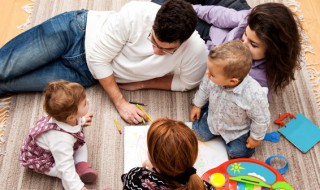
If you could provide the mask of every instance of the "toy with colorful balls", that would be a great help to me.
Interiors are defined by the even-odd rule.
[[[282,190],[294,190],[290,184],[286,182],[284,178],[276,169],[269,165],[261,161],[249,158],[239,158],[237,159],[230,160],[213,169],[209,170],[202,175],[202,179],[210,183],[218,190],[275,190],[273,189]]]

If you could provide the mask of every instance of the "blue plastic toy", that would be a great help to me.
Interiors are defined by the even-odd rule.
[[[269,133],[268,133],[265,135],[264,140],[269,141],[275,143],[277,143],[280,139],[280,134],[278,132],[274,131]]]

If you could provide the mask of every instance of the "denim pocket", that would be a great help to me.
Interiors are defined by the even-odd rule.
[[[88,11],[83,9],[82,10],[76,11],[74,11],[74,16],[75,24],[80,31],[85,32],[86,28],[87,17],[87,13]]]
[[[74,78],[76,76],[75,81],[77,81],[84,86],[90,86],[97,83],[97,82],[93,77],[87,65],[86,60],[86,55],[87,54],[83,53],[76,56],[70,57],[64,57],[64,64],[75,72]]]

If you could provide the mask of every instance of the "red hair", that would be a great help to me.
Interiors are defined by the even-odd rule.
[[[149,154],[149,158],[152,165],[156,168],[159,173],[160,177],[166,179],[170,187],[176,189],[195,189],[200,190],[205,189],[203,182],[200,177],[196,174],[191,175],[188,182],[183,185],[176,181],[172,180],[175,177],[183,173],[188,169],[192,168],[197,158],[198,152],[198,143],[197,138],[194,132],[182,122],[164,118],[160,118],[152,123],[147,135],[147,142]]]

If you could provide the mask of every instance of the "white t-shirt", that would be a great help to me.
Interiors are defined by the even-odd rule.
[[[171,90],[176,91],[183,91],[191,89],[199,85],[206,69],[206,63],[208,51],[204,42],[196,31],[192,35],[189,39],[182,44],[173,55],[169,54],[163,55],[154,55],[152,44],[147,38],[151,31],[156,14],[160,7],[158,4],[145,1],[136,2],[132,1],[123,6],[121,10],[117,12],[113,11],[89,11],[87,21],[85,44],[87,64],[94,78],[101,79],[114,74],[117,83],[125,83],[143,81],[164,76],[168,74],[175,74],[171,86]]]

